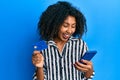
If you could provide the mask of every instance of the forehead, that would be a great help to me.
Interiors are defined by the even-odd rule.
[[[76,20],[74,16],[67,16],[65,20],[64,19],[64,23],[68,23],[75,24],[76,22]]]

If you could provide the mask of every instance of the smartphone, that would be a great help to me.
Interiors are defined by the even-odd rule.
[[[89,51],[85,52],[85,53],[80,60],[80,63],[82,59],[90,61],[96,54],[98,52],[95,50],[91,51]]]

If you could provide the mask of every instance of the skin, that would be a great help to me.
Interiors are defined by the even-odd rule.
[[[42,52],[36,51],[34,51],[32,57],[32,62],[37,68],[37,73],[36,71],[37,76],[37,80],[44,80],[44,74],[43,70],[44,58],[41,53]]]
[[[58,38],[57,36],[54,40],[57,46],[58,46],[59,52],[61,52],[63,48],[64,45],[75,31],[76,29],[76,21],[74,17],[70,16],[68,16],[65,20],[60,29],[58,33]]]
[[[63,48],[63,47],[73,33],[75,32],[76,28],[76,21],[75,17],[71,16],[68,16],[64,21],[64,22],[60,28],[59,32],[58,33],[58,38],[57,36],[54,40],[58,48],[60,53],[61,53],[61,52]],[[44,79],[44,75],[43,70],[44,59],[42,55],[39,51],[34,51],[33,53],[32,60],[33,64],[37,67],[37,74],[38,80],[43,80]],[[75,68],[80,71],[85,72],[85,77],[88,78],[92,75],[93,71],[92,61],[91,63],[91,61],[83,60],[81,61],[84,63],[86,64],[84,64],[77,62],[74,63]]]

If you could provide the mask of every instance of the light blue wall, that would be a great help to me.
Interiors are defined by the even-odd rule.
[[[32,75],[34,71],[34,67],[31,62],[32,46],[34,42],[38,41],[38,36],[36,32],[37,24],[40,15],[42,11],[44,11],[47,7],[49,5],[58,1],[59,0],[0,0],[0,80],[32,80]],[[120,29],[120,7],[119,5],[120,1],[118,0],[70,0],[66,0],[69,1],[83,12],[87,19],[88,31],[86,35],[85,34],[83,38],[87,43],[90,50],[95,49],[99,52],[98,53],[93,59],[94,68],[96,72],[96,76],[95,76],[94,80],[118,80],[120,69],[119,70],[120,65],[119,60],[120,55],[119,53],[120,45],[119,41],[120,35],[119,33]]]

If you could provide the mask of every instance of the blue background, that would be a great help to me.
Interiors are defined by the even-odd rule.
[[[34,66],[32,65],[31,58],[32,50],[33,52],[32,44],[38,41],[39,37],[36,31],[37,29],[37,25],[41,12],[42,12],[46,9],[48,5],[52,4],[58,1],[59,0],[0,0],[0,80],[32,80],[32,76],[34,71]],[[94,50],[94,49],[98,51],[97,55],[92,59],[94,66],[94,67],[96,74],[94,78],[94,80],[118,80],[120,69],[119,60],[120,54],[119,50],[120,45],[119,41],[120,35],[119,33],[120,29],[120,1],[118,0],[65,0],[70,2],[82,11],[86,17],[87,21],[88,28],[88,32],[83,36],[83,38],[87,43],[89,47],[90,50]]]

